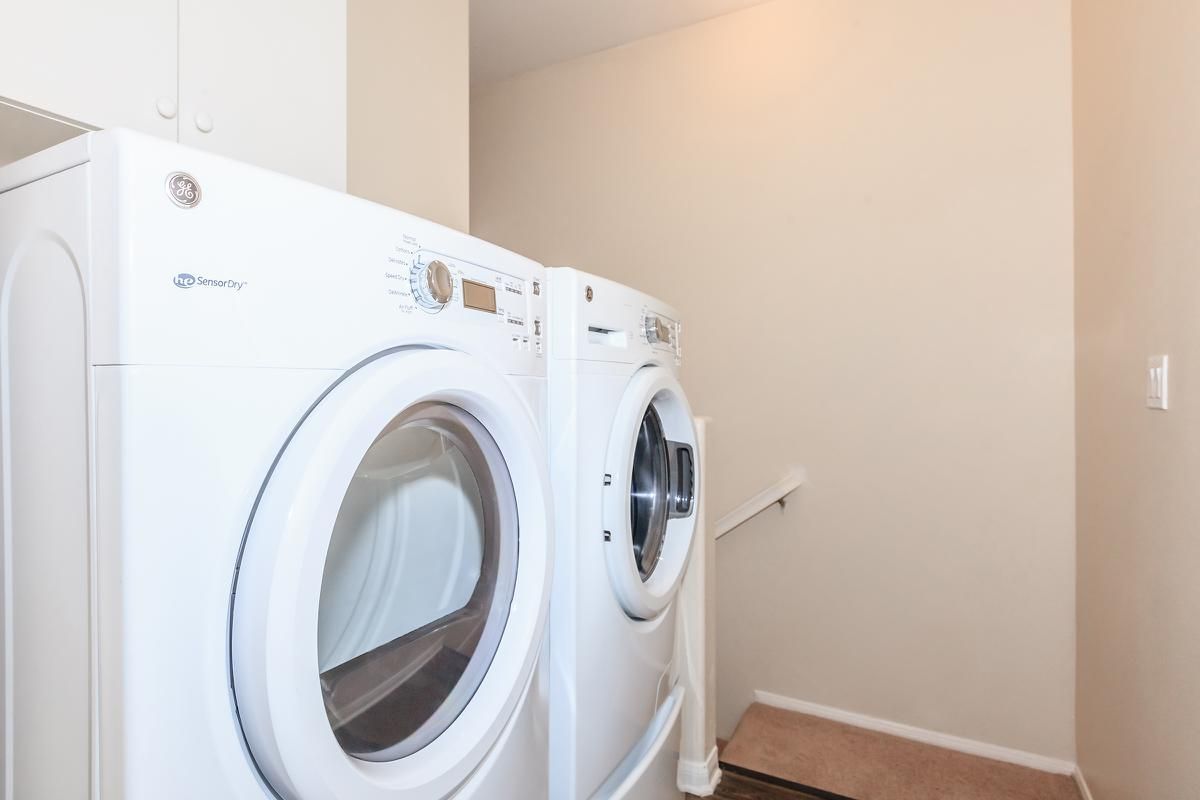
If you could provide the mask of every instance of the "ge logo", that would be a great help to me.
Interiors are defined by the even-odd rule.
[[[196,283],[196,279],[193,275],[185,273],[179,273],[174,278],[174,284],[180,288],[192,288]]]
[[[201,192],[199,185],[192,176],[183,172],[175,172],[168,176],[166,186],[168,195],[175,204],[183,208],[192,208],[200,202]]]

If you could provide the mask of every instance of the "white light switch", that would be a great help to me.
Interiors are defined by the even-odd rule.
[[[1147,372],[1146,404],[1149,409],[1168,410],[1169,388],[1169,357],[1165,355],[1149,357]]]

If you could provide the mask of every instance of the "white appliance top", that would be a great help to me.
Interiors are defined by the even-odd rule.
[[[654,361],[679,368],[682,356],[680,315],[676,310],[657,299],[625,285],[575,269],[559,267],[547,269],[547,280],[550,285],[551,307],[550,354],[553,359],[601,361],[640,365]]]
[[[90,170],[89,191],[78,207],[52,210],[45,223],[52,234],[55,213],[90,215],[90,256],[78,258],[88,292],[92,363],[346,368],[386,348],[420,343],[451,347],[485,357],[496,369],[509,374],[545,375],[546,273],[538,263],[452,229],[379,205],[217,156],[132,132],[116,130],[88,134],[0,169],[0,192],[75,169]]]

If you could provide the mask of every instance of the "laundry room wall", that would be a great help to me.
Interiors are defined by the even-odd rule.
[[[643,288],[680,307],[684,320],[684,380],[696,411],[713,417],[710,507],[714,520],[797,464],[807,467],[811,480],[782,511],[772,508],[717,543],[719,732],[728,735],[756,689],[1062,759],[1074,757],[1074,457],[1070,6],[1068,1],[778,0],[724,17],[474,89],[472,99],[472,231],[547,263],[578,266]]]
[[[347,0],[347,189],[353,194],[465,231],[469,226],[469,35],[469,0]]]
[[[1162,0],[1079,0],[1074,4],[1077,240],[1079,672],[1078,699],[1079,763],[1097,799],[1195,798],[1200,790],[1200,638],[1197,634],[1200,493],[1195,482],[1200,470],[1200,310],[1200,241],[1198,237],[1200,166],[1200,5]],[[1145,408],[1145,372],[1149,355],[1170,355],[1168,412]]]

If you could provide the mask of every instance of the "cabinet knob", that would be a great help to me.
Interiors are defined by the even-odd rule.
[[[156,102],[156,109],[159,115],[165,119],[173,119],[177,113],[177,104],[173,99],[166,97],[161,97]]]
[[[213,119],[209,114],[202,112],[196,114],[194,120],[196,128],[203,133],[210,133],[213,129]]]

